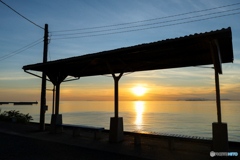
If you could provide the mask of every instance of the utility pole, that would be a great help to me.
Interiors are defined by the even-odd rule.
[[[46,73],[44,72],[42,72],[42,81],[41,94],[41,98],[40,115],[40,131],[45,131],[45,119],[46,103]],[[47,61],[48,42],[48,24],[45,24],[45,28],[44,31],[45,29],[44,37],[44,41],[43,58],[43,63],[46,63]]]

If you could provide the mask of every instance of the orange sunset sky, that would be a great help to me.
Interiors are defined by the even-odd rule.
[[[240,25],[237,0],[230,1],[220,0],[207,0],[185,1],[176,0],[162,1],[156,0],[148,1],[142,0],[124,1],[73,1],[70,3],[66,1],[47,0],[33,1],[28,0],[24,1],[13,0],[7,2],[10,6],[40,26],[49,25],[49,36],[48,61],[77,56],[147,43],[198,33],[202,33],[224,28],[231,27],[234,57],[234,63],[230,64],[223,64],[223,73],[220,77],[220,84],[221,98],[231,100],[240,100]],[[13,52],[41,38],[44,36],[44,30],[30,23],[4,5],[0,4],[1,25],[0,30],[1,37],[0,38],[0,101],[40,101],[41,87],[41,79],[25,73],[22,69],[23,66],[42,62],[43,52],[43,45],[42,41],[34,46],[32,46],[21,52]],[[215,100],[215,83],[213,66],[207,66],[137,72],[124,75],[119,82],[119,100],[126,101],[167,101],[184,100],[194,98],[199,98],[209,100]],[[75,101],[86,100],[109,101],[114,100],[114,82],[111,75],[105,75],[80,78],[80,80],[62,83],[60,101]],[[145,92],[141,95],[134,93],[134,87],[142,87]],[[47,90],[47,101],[52,101],[52,92]],[[143,29],[139,31],[129,31],[129,29],[120,29],[124,27],[132,27],[131,30]],[[53,85],[47,81],[47,88],[52,89]],[[145,24],[148,27],[153,29],[144,29]],[[209,17],[220,16],[217,18],[211,18]],[[202,18],[207,20],[197,21]],[[188,21],[195,21],[193,22],[183,23]],[[71,34],[66,36],[60,34]],[[190,13],[194,11],[200,11],[198,12]],[[206,11],[201,10],[211,9]]]

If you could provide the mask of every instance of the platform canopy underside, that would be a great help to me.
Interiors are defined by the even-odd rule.
[[[110,66],[114,73],[143,71],[185,67],[213,64],[211,45],[211,41],[217,40],[220,49],[221,63],[228,63],[233,62],[232,37],[231,28],[229,28],[208,32],[181,37],[173,39],[169,39],[151,43],[122,48],[90,54],[47,62],[23,66],[23,70],[28,70],[46,72],[48,76],[59,74],[66,76],[81,77],[111,74],[109,67]],[[213,45],[212,47],[218,47]]]

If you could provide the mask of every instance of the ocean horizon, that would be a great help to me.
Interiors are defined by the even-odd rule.
[[[124,127],[124,131],[143,131],[156,133],[177,134],[191,136],[197,136],[211,138],[212,136],[212,123],[217,121],[217,109],[215,101],[205,100],[199,101],[193,100],[181,101],[119,101],[119,117],[123,117]],[[59,113],[62,114],[63,119],[63,123],[68,124],[88,125],[89,126],[104,127],[105,129],[109,129],[110,123],[110,117],[114,117],[114,101],[95,101],[89,100],[87,101],[60,101]],[[235,141],[240,142],[240,101],[234,101],[226,100],[221,102],[222,118],[222,122],[228,124],[228,137],[230,141]],[[39,122],[40,112],[40,104],[26,105],[22,105],[4,104],[0,105],[1,111],[10,110],[18,110],[22,113],[26,114],[29,113],[35,119],[31,122]],[[47,100],[48,109],[45,116],[45,123],[50,123],[52,111],[52,102]]]

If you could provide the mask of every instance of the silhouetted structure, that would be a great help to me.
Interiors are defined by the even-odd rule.
[[[63,82],[67,82],[66,77],[70,76],[74,77],[74,80],[84,77],[108,74],[112,74],[115,84],[115,117],[111,118],[110,127],[110,141],[115,142],[123,141],[123,121],[122,117],[118,117],[118,82],[123,74],[123,73],[130,72],[175,68],[194,66],[214,64],[216,85],[217,108],[218,118],[218,123],[213,123],[213,146],[215,146],[215,151],[226,150],[228,141],[226,124],[221,123],[221,117],[220,96],[218,74],[222,74],[221,63],[226,63],[233,62],[232,35],[230,26],[229,28],[203,33],[191,35],[183,37],[134,46],[96,53],[69,58],[43,63],[28,65],[23,67],[24,71],[31,74],[29,70],[44,72],[48,76],[50,81],[56,86],[56,94],[55,113],[53,113],[51,122],[53,131],[56,132],[57,130],[56,124],[62,123],[62,119],[59,113],[59,104],[60,84]],[[120,73],[118,77],[114,74]]]
[[[0,106],[2,104],[6,104],[13,103],[15,105],[27,105],[38,104],[37,100],[36,102],[0,102]]]

